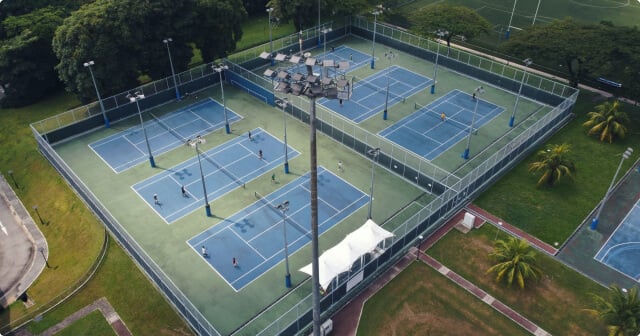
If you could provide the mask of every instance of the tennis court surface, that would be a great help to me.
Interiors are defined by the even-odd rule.
[[[252,140],[247,137],[238,137],[223,144],[200,154],[202,167],[209,203],[229,192],[237,188],[280,165],[284,162],[284,145],[278,138],[259,128],[252,130]],[[198,208],[204,207],[204,195],[198,161],[194,151],[194,157],[132,186],[133,190],[161,217],[169,224],[187,215]],[[300,153],[288,145],[288,152],[289,158],[294,158]],[[159,204],[155,204],[154,195],[158,196]],[[182,195],[181,186],[185,187],[186,194]],[[263,153],[262,159],[258,154],[261,149]],[[211,208],[215,214],[215,203]]]
[[[594,258],[608,266],[625,274],[636,281],[640,281],[640,200],[638,200],[613,233]]]
[[[424,107],[416,106],[418,110],[391,126],[383,130],[379,134],[407,149],[427,159],[432,160],[464,138],[468,136],[473,115],[477,104],[477,111],[474,123],[473,133],[502,112],[504,108],[479,98],[474,98],[469,94],[459,90],[453,90]]]
[[[384,70],[360,80],[354,80],[353,87],[353,93],[349,101],[345,101],[341,103],[337,100],[320,99],[318,103],[338,113],[355,122],[359,123],[371,117],[384,109],[385,104],[387,97],[387,81],[389,84],[388,108],[399,102],[403,101],[408,97],[423,90],[431,83],[431,79],[411,71],[399,66],[390,66]]]
[[[256,195],[257,201],[229,218],[192,238],[187,242],[199,256],[205,260],[234,290],[238,291],[284,260],[284,236],[282,212],[275,207],[289,200],[288,212],[286,210],[286,229],[288,252],[291,256],[311,241],[310,226],[309,221],[311,213],[310,204],[310,174],[307,173],[266,196]],[[366,194],[324,168],[318,167],[318,231],[322,234],[365,205],[370,200]],[[202,246],[207,250],[207,256],[202,256]],[[234,257],[238,262],[237,266],[232,263]]]
[[[224,127],[225,123],[223,106],[210,98],[205,100],[159,117],[149,112],[144,113],[152,116],[150,120],[144,122],[144,130],[147,134],[152,154],[157,155],[167,152],[181,145],[186,145],[186,140],[199,135],[204,135]],[[143,129],[138,125],[90,144],[89,146],[114,172],[119,173],[147,160],[149,155],[144,136]],[[227,116],[230,123],[240,120],[242,117],[227,108]]]
[[[371,56],[346,46],[341,46],[333,48],[329,47],[326,51],[323,48],[323,52],[313,56],[318,60],[329,59],[334,60],[336,64],[343,61],[349,62],[349,68],[347,72],[353,71],[359,68],[369,64],[370,57]],[[306,65],[302,64],[297,64],[288,68],[287,71],[291,74],[299,73],[306,74],[307,72]],[[316,74],[320,74],[324,68],[319,65],[313,65],[313,72]],[[333,69],[329,71],[336,71]],[[333,77],[336,74],[332,74]]]

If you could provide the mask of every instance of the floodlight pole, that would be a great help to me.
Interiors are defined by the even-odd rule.
[[[417,236],[418,240],[416,247],[416,260],[419,260],[420,252],[420,246],[424,238],[422,235]]]
[[[13,170],[8,170],[7,172],[10,177],[12,180],[14,184],[17,189],[20,189],[20,187],[15,178],[13,172]]]
[[[310,164],[311,168],[310,177],[311,211],[312,251],[312,282],[313,322],[313,336],[320,336],[320,294],[319,271],[319,243],[318,220],[318,197],[317,174],[317,157],[316,134],[316,98],[313,94],[310,98]]]
[[[228,69],[228,65],[221,64],[217,67],[213,64],[212,69],[219,74],[221,89],[221,95],[223,103],[223,111],[225,122],[225,126],[226,134],[230,134],[230,127],[227,114],[226,103],[224,93],[224,89],[222,73],[223,71]]]
[[[319,34],[321,30],[321,11],[320,13],[321,7],[321,2],[322,1],[318,0],[318,40],[317,38],[318,47],[320,47],[321,42],[320,38],[320,34]]]
[[[38,207],[39,206],[35,205],[32,207],[35,212],[36,213],[38,218],[40,222],[40,223],[44,225],[45,224],[45,220],[42,217],[39,212]]]
[[[378,148],[368,149],[367,154],[372,156],[371,176],[370,191],[370,196],[368,212],[368,219],[372,219],[372,206],[373,202],[374,182],[374,178],[375,164],[376,160],[378,157],[380,152],[380,148]]]
[[[198,135],[194,140],[190,140],[190,144],[194,146],[196,154],[198,161],[201,178],[202,185],[204,197],[205,210],[207,218],[212,216],[212,215],[208,198],[207,190],[201,162],[200,153],[198,145],[204,142],[202,138]]]
[[[272,28],[271,13],[273,12],[274,8],[271,7],[267,9],[266,10],[268,14],[269,26],[269,33],[270,53],[271,66],[275,65],[275,61],[273,55],[273,51],[272,32]]]
[[[483,87],[479,85],[474,91],[476,94],[476,102],[474,110],[472,117],[472,120],[469,129],[469,135],[467,141],[466,149],[462,155],[462,156],[466,161],[469,157],[470,146],[471,138],[473,133],[473,129],[477,112],[478,106],[480,99],[479,94],[483,93],[484,91]]]
[[[391,70],[391,64],[392,60],[396,57],[396,54],[391,51],[387,51],[384,56],[388,61],[388,66],[386,74],[387,80],[386,94],[385,101],[385,107],[383,113],[383,120],[387,120],[388,116],[388,109],[389,87],[390,81],[389,76],[390,78],[389,73]]]
[[[514,126],[515,116],[516,111],[518,106],[519,98],[520,98],[524,82],[527,74],[527,70],[529,66],[533,63],[530,57],[522,61],[523,62],[525,66],[522,80],[519,87],[518,94],[516,97],[515,104],[509,122],[509,126],[512,127]]]
[[[283,224],[284,249],[285,255],[285,265],[286,269],[285,280],[285,284],[286,288],[291,288],[292,284],[291,283],[291,277],[289,268],[288,251],[287,233],[286,226],[286,211],[288,211],[290,202],[287,200],[275,207],[282,212]]]
[[[372,42],[371,64],[370,65],[371,69],[375,69],[375,43],[377,24],[377,16],[381,14],[382,13],[382,9],[381,8],[379,9],[374,11],[370,14],[374,15],[374,26]]]
[[[92,66],[95,64],[93,60],[86,62],[83,65],[89,70],[96,93],[103,116],[103,119],[105,123],[105,127],[108,128],[110,127],[110,123],[107,116],[101,97],[95,79],[94,75],[92,71]]]
[[[326,59],[327,55],[326,54],[326,35],[327,33],[332,31],[332,29],[330,28],[326,28],[322,30],[322,31],[324,38],[323,55],[323,60]]]
[[[305,61],[308,77],[291,81],[289,74],[285,71],[281,71],[278,77],[280,81],[274,90],[281,92],[290,93],[297,96],[304,95],[309,99],[310,103],[309,121],[310,127],[310,199],[311,215],[312,257],[312,278],[313,336],[320,336],[320,298],[319,265],[318,195],[317,143],[316,138],[316,98],[338,99],[339,93],[344,90],[346,85],[348,85],[348,81],[344,80],[334,81],[334,79],[323,79],[320,84],[318,80],[312,73],[313,66],[318,60],[311,61],[308,57]]]
[[[622,155],[621,159],[613,178],[607,191],[599,207],[597,212],[590,225],[590,230],[596,230],[599,223],[599,219],[602,211],[610,195],[618,174],[625,159],[627,159],[632,155],[633,149],[629,147]]]
[[[135,102],[136,104],[140,121],[148,152],[150,164],[152,168],[156,168],[155,162],[150,145],[144,124],[144,123],[139,104],[139,100],[145,98],[144,94],[137,91],[133,94],[129,94],[125,97],[129,98],[130,102]]]
[[[175,73],[171,55],[169,43],[172,42],[172,38],[165,38],[167,39],[163,39],[163,42],[166,46],[170,63],[171,70],[175,89],[176,97],[177,101],[181,99]]]
[[[437,69],[438,65],[439,55],[440,42],[436,39],[437,47],[437,51],[435,61],[433,82],[431,88],[431,94],[435,94],[436,81],[437,77]],[[436,34],[440,39],[447,34],[448,34],[448,32],[440,30],[439,29],[436,33]]]
[[[517,0],[514,0],[514,3],[512,11],[505,36],[506,39],[509,39],[510,35],[510,33],[512,21],[514,14],[517,2]]]
[[[38,249],[42,256],[45,262],[47,268],[51,268],[51,266],[49,265],[47,256],[46,256],[44,247],[39,247],[39,249]]]
[[[287,129],[286,116],[286,112],[285,110],[288,104],[288,98],[285,97],[281,99],[283,115],[284,137],[284,170],[285,174],[289,174],[288,152],[287,137]]]

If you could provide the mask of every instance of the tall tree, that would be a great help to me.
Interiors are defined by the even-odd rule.
[[[575,87],[580,82],[587,78],[595,79],[602,77],[622,84],[622,88],[604,87],[617,95],[624,95],[635,100],[640,99],[640,83],[637,79],[640,65],[640,30],[636,27],[618,27],[609,22],[603,22],[599,24],[583,23],[568,18],[545,25],[537,25],[513,35],[508,42],[503,45],[504,52],[524,58],[529,57],[536,59],[539,64],[556,70],[559,66],[567,72],[571,85]]]
[[[529,165],[529,172],[543,172],[537,183],[538,188],[543,185],[553,186],[564,176],[572,178],[576,171],[576,168],[574,163],[568,156],[571,146],[568,144],[563,144],[557,145],[553,144],[548,146],[546,150],[540,150],[537,155],[539,160]]]
[[[506,240],[500,240],[496,241],[493,251],[488,255],[498,263],[488,269],[486,273],[496,273],[496,283],[505,279],[509,287],[515,281],[521,289],[525,287],[525,280],[530,278],[537,279],[541,271],[536,265],[536,253],[530,246],[526,240],[511,236]]]
[[[640,299],[638,296],[638,288],[634,287],[627,292],[615,284],[610,286],[610,296],[606,298],[597,295],[591,294],[595,307],[590,309],[584,309],[587,313],[598,318],[605,323],[609,332],[608,336],[634,336],[640,334]]]
[[[453,36],[461,35],[468,39],[472,39],[481,34],[487,34],[491,28],[491,24],[484,18],[471,8],[446,4],[436,4],[423,7],[416,12],[410,19],[412,26],[412,30],[417,34],[423,36],[433,36],[438,31],[445,32],[443,38],[447,41],[447,45],[450,46],[450,42]]]
[[[0,101],[0,106],[7,107],[14,107],[26,105],[37,100],[53,89],[62,86],[54,69],[57,60],[51,49],[51,40],[56,28],[61,24],[66,13],[65,9],[53,7],[47,7],[19,16],[10,16],[3,21],[2,26],[7,38],[1,41],[0,54],[0,83],[6,95]]]
[[[318,22],[318,10],[320,10],[321,18],[322,23],[328,21],[327,17],[353,15],[357,14],[366,9],[369,5],[367,0],[320,0],[316,1],[302,0],[270,0],[266,6],[274,8],[273,16],[277,17],[283,22],[293,21],[295,27],[301,30],[317,26]],[[376,4],[382,3],[386,8],[386,1],[381,1]]]
[[[170,45],[173,62],[177,71],[185,69],[192,55],[192,42],[202,50],[205,61],[210,61],[234,49],[236,41],[241,37],[241,22],[246,16],[240,0],[189,0],[176,2],[169,0],[146,1],[124,0],[119,1],[97,0],[96,2],[83,6],[66,19],[56,32],[53,41],[53,48],[60,61],[56,67],[60,77],[65,83],[68,90],[75,93],[84,101],[95,98],[95,92],[88,71],[83,67],[83,63],[89,60],[95,60],[94,73],[101,93],[105,96],[123,91],[137,85],[139,76],[143,74],[156,78],[170,73],[167,51],[162,40],[170,36],[173,40]]]
[[[607,141],[611,144],[616,137],[623,138],[627,135],[627,125],[630,121],[629,118],[625,112],[619,111],[620,104],[618,100],[614,100],[613,102],[605,102],[595,107],[595,111],[587,113],[589,120],[583,123],[583,126],[588,129],[588,135],[599,135],[600,141]]]

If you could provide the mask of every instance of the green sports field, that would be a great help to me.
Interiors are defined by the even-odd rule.
[[[531,26],[535,17],[535,24],[545,23],[553,20],[571,17],[580,21],[595,23],[603,21],[609,21],[618,26],[636,26],[640,15],[640,3],[636,0],[517,0],[511,25],[517,30]],[[407,13],[432,3],[443,3],[467,6],[474,9],[493,24],[496,30],[502,29],[506,30],[514,7],[514,1],[510,0],[448,0],[442,1],[418,0],[409,3],[399,8],[400,12]],[[536,7],[538,9],[536,17]]]

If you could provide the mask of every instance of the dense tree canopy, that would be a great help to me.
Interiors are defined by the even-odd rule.
[[[481,34],[487,34],[491,28],[491,24],[474,10],[467,7],[444,4],[428,5],[420,9],[411,18],[413,32],[419,35],[433,37],[437,31],[444,32],[443,38],[447,41],[447,45],[450,45],[450,41],[453,36],[462,35],[467,39],[471,39]]]
[[[246,16],[241,0],[205,0],[175,1],[163,0],[148,2],[128,0],[113,1],[99,0],[93,3],[83,6],[66,19],[56,32],[53,41],[53,50],[60,61],[56,67],[60,77],[67,84],[67,89],[77,94],[83,100],[95,99],[95,94],[89,73],[83,66],[84,62],[92,60],[96,63],[93,69],[99,87],[104,96],[123,91],[136,85],[140,75],[144,74],[156,78],[166,75],[170,72],[166,47],[162,40],[170,36],[173,41],[170,45],[172,57],[177,72],[185,69],[192,55],[192,42],[201,50],[205,61],[211,61],[234,50],[236,41],[241,37],[241,23]]]
[[[0,105],[4,107],[25,105],[37,100],[53,88],[61,85],[54,68],[57,60],[51,49],[51,40],[57,27],[61,24],[66,13],[64,9],[53,7],[45,7],[24,15],[7,17],[2,23],[2,29],[6,38],[0,41],[0,83],[6,96],[0,101]]]
[[[318,25],[318,10],[320,10],[322,23],[328,21],[325,16],[339,16],[356,14],[365,9],[369,6],[367,0],[320,0],[316,1],[302,0],[269,0],[268,7],[274,7],[273,15],[284,22],[293,21],[295,27],[300,30],[312,27]],[[384,4],[387,2],[381,2]]]
[[[640,32],[637,28],[619,27],[614,26],[610,23],[592,24],[583,23],[570,19],[566,19],[546,25],[537,25],[516,34],[504,45],[505,52],[524,58],[531,57],[543,64],[552,67],[562,66],[568,72],[571,83],[574,87],[586,77],[596,78],[603,77],[622,83],[623,87],[619,94],[623,93],[633,98],[640,98],[640,84],[637,80],[640,63]]]

